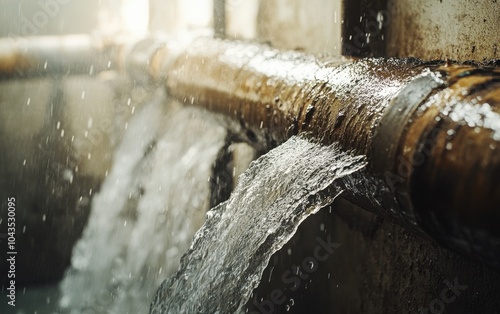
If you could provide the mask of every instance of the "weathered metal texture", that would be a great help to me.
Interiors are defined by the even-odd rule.
[[[448,1],[426,0],[417,1],[409,0],[388,0],[389,23],[386,40],[388,56],[403,57],[413,56],[427,60],[442,59],[448,58],[461,61],[472,60],[481,61],[485,59],[500,58],[500,34],[499,30],[500,3],[496,0],[460,0]]]
[[[219,114],[237,140],[246,141],[264,152],[301,132],[323,143],[339,142],[343,148],[368,157],[370,168],[345,183],[346,197],[360,205],[409,228],[428,234],[448,247],[495,265],[500,265],[500,232],[494,228],[499,218],[500,188],[496,179],[500,166],[500,114],[499,69],[422,62],[416,59],[369,59],[321,58],[295,51],[282,51],[260,44],[199,38],[189,43],[165,40],[144,40],[131,49],[128,55],[115,54],[117,67],[126,69],[137,82],[164,84],[169,94],[185,104],[198,106]],[[61,69],[73,60],[61,58]],[[88,42],[81,50],[88,51],[92,45]],[[79,60],[79,64],[90,65],[85,61]],[[117,52],[124,47],[117,45]]]
[[[500,185],[498,179],[500,174],[500,70],[465,66],[442,66],[434,70],[444,78],[443,85],[439,88],[418,107],[409,118],[405,130],[401,135],[396,155],[401,156],[394,164],[394,173],[398,175],[402,185],[401,190],[408,190],[417,219],[427,232],[435,238],[445,242],[450,242],[461,251],[481,255],[499,265],[500,230],[496,226],[496,222],[500,221]],[[405,173],[408,169],[408,174],[405,179]]]
[[[83,74],[92,75],[115,67],[118,55],[123,47],[118,40],[106,42],[87,35],[70,35],[66,36],[45,36],[20,38],[8,38],[0,40],[0,80],[10,79],[72,74]]]
[[[499,217],[500,189],[496,179],[500,166],[498,151],[500,136],[498,69],[430,63],[426,64],[415,59],[364,59],[355,61],[344,59],[318,59],[309,55],[293,51],[283,52],[261,45],[205,39],[195,41],[171,66],[166,76],[165,84],[170,95],[189,105],[197,105],[236,121],[240,139],[256,144],[265,143],[269,149],[293,135],[303,133],[326,143],[337,141],[346,149],[369,156],[370,170],[363,174],[369,177],[364,183],[359,179],[361,194],[370,194],[369,185],[374,184],[380,189],[389,188],[397,200],[392,204],[385,192],[368,197],[368,208],[412,228],[430,233],[434,239],[449,247],[496,265],[500,263],[500,235],[494,226]]]
[[[243,137],[251,143],[266,143],[270,147],[275,146],[291,136],[300,133],[309,132],[325,142],[340,141],[344,148],[354,150],[360,154],[369,154],[374,128],[388,103],[407,82],[422,71],[413,60],[379,59],[368,59],[355,62],[344,58],[320,60],[310,55],[294,51],[283,52],[264,45],[206,39],[201,39],[196,41],[174,62],[166,76],[166,86],[170,95],[188,104],[195,104],[234,119],[247,131]]]

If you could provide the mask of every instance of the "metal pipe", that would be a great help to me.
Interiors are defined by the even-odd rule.
[[[349,199],[464,254],[495,266],[500,266],[500,230],[496,227],[500,217],[500,185],[497,180],[500,170],[500,69],[475,66],[453,65],[442,62],[427,63],[414,59],[370,59],[320,58],[294,51],[283,52],[260,44],[208,39],[197,39],[168,66],[161,67],[161,59],[168,47],[160,48],[150,59],[166,71],[152,73],[152,77],[164,82],[169,95],[188,105],[196,105],[222,115],[238,138],[265,149],[278,145],[290,136],[302,133],[326,143],[337,141],[347,150],[367,155],[370,168],[353,182],[348,182],[351,191],[345,191]]]
[[[496,179],[500,172],[500,70],[496,68],[446,64],[441,62],[427,63],[414,59],[372,59],[320,58],[294,51],[280,51],[260,44],[204,38],[184,41],[146,39],[130,50],[128,56],[117,61],[135,80],[163,84],[170,95],[187,105],[195,105],[219,114],[237,140],[247,141],[262,150],[267,150],[300,133],[325,143],[338,142],[347,150],[368,156],[369,167],[351,180],[340,183],[346,186],[346,197],[357,204],[392,220],[461,253],[495,266],[500,266],[500,231],[496,226],[500,218],[500,186]]]
[[[111,41],[86,35],[69,35],[67,36],[50,36],[7,38],[0,40],[0,80],[17,79],[55,75],[81,74],[92,75],[107,70],[115,69],[116,64],[123,47],[121,40],[116,38]]]

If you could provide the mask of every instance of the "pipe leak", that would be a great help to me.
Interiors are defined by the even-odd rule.
[[[500,266],[500,232],[495,226],[500,217],[500,187],[496,179],[500,171],[500,87],[500,71],[498,67],[442,62],[425,62],[417,59],[375,58],[358,59],[319,57],[295,51],[281,51],[263,44],[199,37],[190,40],[146,39],[129,49],[123,49],[123,43],[106,43],[107,50],[92,50],[101,57],[112,51],[113,67],[126,70],[137,82],[162,84],[170,96],[189,106],[196,106],[215,113],[231,133],[232,140],[248,142],[260,152],[268,151],[294,135],[302,134],[311,140],[327,145],[337,142],[343,150],[367,157],[368,167],[344,185],[352,190],[345,195],[349,200],[461,253],[491,265]],[[23,51],[23,61],[41,54],[34,42],[33,54]],[[1,67],[3,77],[12,67]],[[0,58],[1,63],[22,59]],[[83,52],[91,46],[89,42],[81,47]],[[18,66],[18,72],[31,71]],[[41,72],[39,65],[32,73]],[[61,63],[74,61],[62,58]],[[63,71],[68,68],[57,68],[53,71]],[[54,49],[64,56],[64,50]]]

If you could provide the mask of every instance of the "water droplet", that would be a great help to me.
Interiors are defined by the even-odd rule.
[[[65,131],[63,128],[61,131],[61,137],[64,137]]]
[[[27,106],[29,106],[31,101],[31,98],[28,98],[27,101]]]
[[[46,220],[46,214],[43,214],[42,219],[43,222],[47,221]]]
[[[475,127],[474,130],[475,133],[479,134],[481,132],[481,128],[477,127]]]
[[[454,129],[450,129],[447,131],[447,135],[452,136],[456,134],[456,131]]]
[[[287,251],[287,253],[290,257],[292,254],[292,249],[289,248]]]
[[[440,120],[441,122],[441,117],[437,116],[435,117],[435,121],[439,122]]]
[[[81,98],[82,100],[85,99],[86,92],[84,91],[82,91]]]
[[[451,150],[453,146],[451,142],[450,142],[446,144],[446,150]]]
[[[309,261],[308,263],[308,267],[311,271],[314,267],[314,262],[313,261]]]
[[[344,112],[340,112],[337,116],[334,124],[334,128],[336,128],[340,127],[346,117]]]
[[[25,160],[27,159],[24,159],[23,164],[23,166],[25,166],[27,161]]]
[[[46,70],[48,65],[48,62],[46,61],[45,60],[44,67],[43,66],[44,70]]]
[[[70,185],[73,181],[73,177],[74,178],[73,172],[69,169],[65,169],[63,172],[63,179],[69,182],[70,182]]]

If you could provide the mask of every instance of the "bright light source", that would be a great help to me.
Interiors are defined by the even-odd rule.
[[[148,32],[149,16],[149,5],[148,1],[140,0],[122,0],[121,10],[122,24],[123,31],[131,35],[142,36]]]
[[[148,32],[149,22],[149,2],[144,0],[103,0],[101,3],[101,8],[99,14],[99,28],[101,33],[104,34],[113,35],[118,33],[135,36],[142,36]]]

